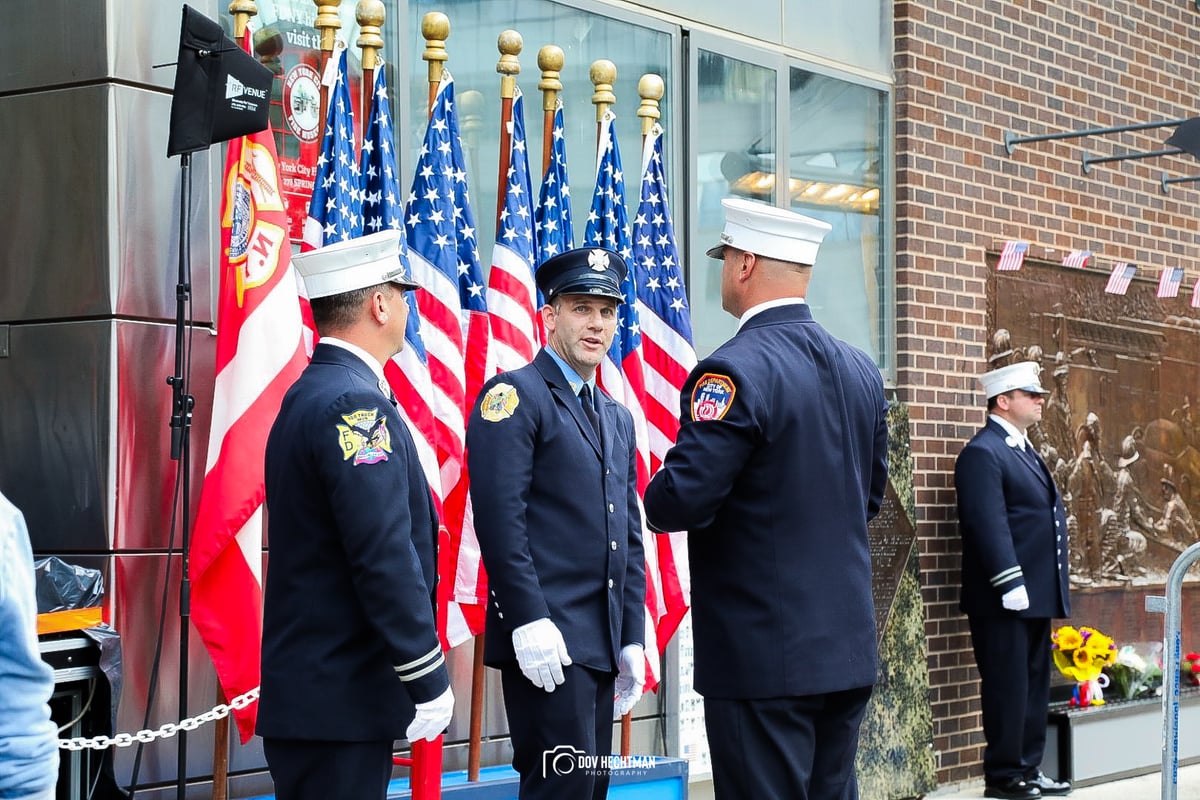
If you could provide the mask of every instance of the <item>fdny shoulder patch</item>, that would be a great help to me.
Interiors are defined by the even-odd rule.
[[[699,378],[694,386],[691,399],[691,414],[694,421],[713,421],[722,419],[731,407],[736,393],[736,388],[731,378],[725,375],[710,373],[705,373]]]
[[[494,422],[499,422],[511,417],[519,404],[519,399],[516,389],[512,385],[502,382],[494,385],[487,393],[481,401],[480,414],[485,421]]]
[[[388,455],[392,450],[386,415],[381,415],[378,408],[359,409],[340,416],[345,424],[336,424],[339,446],[344,460],[352,460],[352,466],[363,464],[373,464],[388,460]]]

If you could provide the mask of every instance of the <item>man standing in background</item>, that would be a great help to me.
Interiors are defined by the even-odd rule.
[[[987,743],[984,754],[985,797],[1022,800],[1070,792],[1070,784],[1046,777],[1040,769],[1045,747],[1050,674],[1051,619],[1069,616],[1069,548],[1065,511],[1052,475],[1026,436],[1029,428],[1041,420],[1046,392],[1041,386],[1036,362],[1024,361],[987,372],[979,377],[987,398],[988,422],[958,454],[955,472],[958,512],[963,543],[961,609],[967,615],[980,678],[983,727]]]
[[[878,368],[868,355],[830,336],[814,319],[805,298],[820,243],[831,228],[826,223],[759,203],[726,198],[724,233],[707,255],[722,259],[722,308],[741,320],[737,334],[696,366],[682,388],[679,438],[644,494],[646,520],[658,531],[687,530],[692,583],[696,689],[702,695],[718,800],[851,800],[857,797],[854,763],[859,729],[876,677],[876,642],[867,523],[880,509],[887,481],[886,401]]]
[[[51,721],[48,701],[54,690],[53,670],[40,658],[36,630],[37,607],[30,540],[22,513],[0,493],[0,644],[0,735],[0,796],[6,800],[50,800],[54,797],[59,762],[56,725]]]

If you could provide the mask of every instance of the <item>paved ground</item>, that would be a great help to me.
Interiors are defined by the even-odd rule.
[[[1069,795],[1070,800],[1158,800],[1163,797],[1160,776],[1157,772],[1152,774],[1075,789]],[[1176,796],[1180,800],[1197,800],[1200,796],[1200,764],[1180,768]],[[928,795],[929,800],[977,800],[983,797],[983,786],[980,782],[951,787],[943,787]]]

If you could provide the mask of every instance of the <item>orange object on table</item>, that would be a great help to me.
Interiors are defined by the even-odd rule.
[[[99,606],[79,609],[74,609],[37,614],[37,634],[41,635],[94,627],[102,623],[102,610]]]

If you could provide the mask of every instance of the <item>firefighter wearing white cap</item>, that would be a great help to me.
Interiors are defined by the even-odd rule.
[[[886,403],[879,369],[868,355],[832,337],[817,323],[804,299],[819,246],[831,226],[818,220],[759,203],[733,198],[723,201],[726,219],[720,242],[707,254],[722,259],[722,307],[741,321],[739,332],[694,369],[683,386],[678,440],[644,494],[644,508],[650,526],[663,531],[688,531],[695,646],[695,686],[703,696],[717,799],[806,797],[812,800],[846,800],[857,796],[853,767],[861,720],[876,676],[876,642],[867,523],[879,510],[886,486]]]
[[[956,461],[955,483],[963,551],[960,609],[967,614],[981,681],[981,705],[986,746],[984,755],[985,797],[1019,800],[1069,792],[1070,786],[1040,772],[1046,737],[1046,710],[1049,698],[1051,619],[1069,616],[1069,544],[1064,506],[1050,472],[1027,438],[1027,430],[1041,419],[1046,390],[1041,387],[1038,363],[1024,360],[980,375],[989,414],[987,423],[962,450]]]
[[[331,797],[385,798],[394,740],[436,739],[449,722],[454,701],[435,625],[434,600],[438,519],[416,451],[385,380],[383,365],[403,347],[408,310],[405,291],[416,286],[408,277],[400,231],[387,231],[332,245],[293,258],[305,282],[321,339],[307,368],[286,394],[267,442],[265,467],[270,556],[265,588],[261,689],[257,725],[279,800],[314,800]]]

